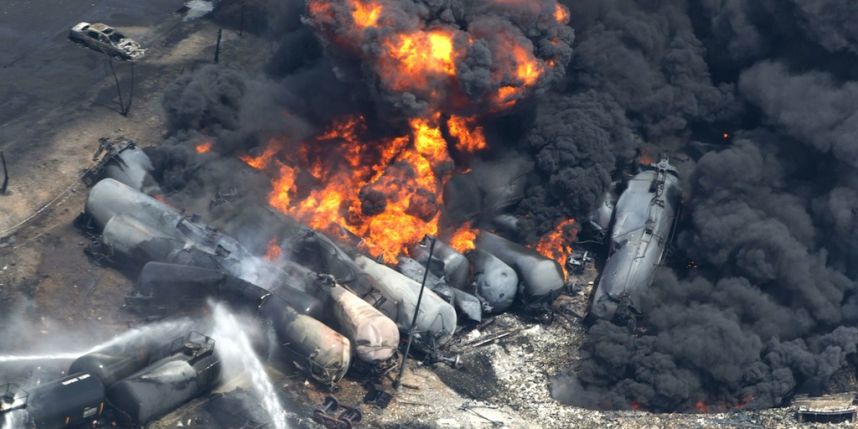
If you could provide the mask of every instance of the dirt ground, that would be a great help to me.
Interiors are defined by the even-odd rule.
[[[181,2],[161,0],[149,2],[136,16],[116,12],[122,8],[98,1],[100,16],[150,48],[147,58],[135,67],[135,101],[127,118],[118,114],[115,86],[102,56],[66,42],[62,31],[39,36],[52,42],[36,50],[37,36],[1,58],[0,79],[17,84],[4,90],[4,106],[0,112],[0,145],[9,163],[11,180],[8,194],[0,196],[0,320],[4,323],[0,339],[0,354],[37,350],[69,331],[76,334],[67,340],[94,343],[143,322],[122,309],[133,282],[114,269],[98,264],[83,253],[90,241],[72,224],[83,208],[87,190],[79,180],[80,171],[89,165],[99,137],[125,136],[143,145],[157,145],[166,129],[160,102],[163,89],[184,72],[211,61],[217,26],[206,20],[184,22],[172,12]],[[580,409],[559,404],[550,397],[548,379],[574,363],[585,329],[576,316],[586,302],[586,291],[568,300],[572,313],[560,313],[550,324],[511,314],[502,315],[483,328],[463,334],[452,347],[461,354],[464,366],[460,371],[440,364],[430,368],[412,360],[399,393],[384,411],[361,403],[366,390],[359,376],[348,376],[335,394],[341,402],[362,409],[365,427],[489,428],[494,427],[525,428],[752,428],[813,427],[797,423],[790,408],[717,414],[652,414],[638,411],[604,412]],[[270,369],[295,427],[319,427],[310,420],[312,410],[330,393],[293,371]],[[254,72],[264,63],[269,44],[249,34],[242,37],[227,29],[221,56],[225,63]],[[196,400],[149,427],[208,427],[201,415],[214,396]],[[28,376],[0,366],[0,383]],[[124,83],[131,75],[127,64],[115,64]],[[68,64],[62,73],[49,69],[60,62]],[[86,8],[74,1],[69,5],[81,15]],[[10,320],[23,320],[27,326],[10,326]],[[65,29],[68,18],[51,25]]]

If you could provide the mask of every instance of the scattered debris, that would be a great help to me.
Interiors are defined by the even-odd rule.
[[[366,395],[365,396],[363,402],[366,404],[374,405],[380,409],[385,409],[390,403],[393,398],[393,395],[386,391],[382,385],[376,384],[371,384]]]
[[[314,411],[313,420],[327,428],[332,429],[350,429],[362,420],[362,414],[358,409],[341,405],[333,396],[327,396],[324,400],[322,406]],[[340,408],[344,410],[337,416],[336,413]]]

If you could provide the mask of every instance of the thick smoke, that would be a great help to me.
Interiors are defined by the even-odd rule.
[[[619,101],[636,134],[647,140],[674,135],[716,144],[699,121],[733,125],[731,142],[700,157],[686,184],[686,221],[677,246],[700,264],[699,269],[678,275],[664,268],[647,294],[637,329],[599,321],[590,329],[576,370],[553,381],[554,396],[578,405],[600,408],[641,407],[659,411],[776,406],[797,392],[821,393],[830,388],[833,374],[845,367],[857,343],[855,277],[856,194],[854,190],[856,151],[855,81],[844,70],[858,66],[847,16],[855,10],[848,1],[777,2],[711,1],[674,2],[655,8],[627,3],[618,21],[636,20],[635,32],[646,36],[646,44],[638,38],[618,38],[605,30],[610,18],[593,25],[594,31],[578,28],[581,56],[587,43],[600,44],[608,51],[617,49],[610,41],[633,47],[681,46],[678,67],[661,67],[662,75],[648,76],[646,64],[625,59],[624,66],[595,64],[595,75],[607,80],[600,93],[633,83],[646,88],[666,84],[667,91],[681,95],[664,111],[642,102]],[[570,69],[583,69],[595,63],[578,56]],[[634,78],[610,70],[637,70]],[[652,10],[671,12],[647,19]],[[665,33],[668,23],[679,26]]]
[[[203,205],[235,196],[231,206],[207,205],[213,215],[264,206],[270,187],[258,174],[243,173],[236,155],[261,153],[270,137],[285,138],[284,151],[346,114],[364,114],[371,135],[401,135],[407,118],[435,113],[482,116],[492,152],[525,157],[514,191],[526,197],[510,210],[522,217],[523,236],[531,241],[566,217],[585,218],[641,148],[695,158],[686,164],[684,219],[676,246],[699,264],[699,270],[661,271],[643,301],[643,315],[635,328],[599,321],[590,329],[577,366],[552,382],[555,397],[577,405],[601,408],[639,407],[663,411],[780,404],[794,393],[827,391],[835,373],[845,367],[858,342],[858,299],[854,293],[858,262],[858,146],[851,139],[857,130],[858,60],[853,7],[848,0],[665,0],[571,0],[558,12],[551,1],[365,1],[383,5],[383,13],[364,12],[361,32],[355,26],[355,1],[274,2],[269,30],[280,46],[265,76],[249,76],[214,65],[197,71],[171,86],[164,101],[171,123],[171,138],[159,149],[165,184],[179,196]],[[398,79],[385,58],[409,43],[429,43],[432,33],[462,49],[449,60],[418,58],[419,67],[431,66],[456,78]],[[525,47],[544,74],[530,82],[527,69],[503,67],[517,56],[513,41]],[[447,200],[468,201],[483,183],[464,181]],[[368,187],[361,199],[370,214],[388,202]],[[480,200],[471,199],[475,207],[455,207],[463,219],[481,214]],[[212,139],[213,152],[198,156],[193,147]],[[570,26],[554,15],[568,10]],[[415,34],[409,42],[400,34]]]
[[[401,117],[428,115],[438,111],[461,114],[483,114],[545,90],[564,76],[572,52],[573,30],[556,17],[558,12],[555,0],[469,1],[404,1],[380,0],[361,2],[353,0],[309,0],[306,23],[315,29],[326,49],[335,62],[340,79],[362,82],[376,101],[376,106],[385,114]],[[428,69],[436,74],[428,78],[421,72]],[[428,57],[421,54],[421,50],[430,53]],[[526,69],[522,62],[532,63]]]
[[[224,205],[221,213],[211,213],[215,219],[236,209],[264,206],[271,186],[243,178],[246,169],[237,168],[237,156],[263,154],[271,138],[277,139],[277,156],[290,164],[302,145],[344,118],[360,116],[366,123],[360,134],[371,140],[399,136],[409,131],[409,120],[421,116],[433,125],[445,122],[450,115],[467,115],[473,122],[518,109],[527,112],[527,100],[545,92],[563,78],[572,53],[573,29],[566,24],[569,11],[552,0],[497,2],[490,1],[462,2],[316,0],[281,2],[271,6],[269,35],[280,46],[268,66],[266,76],[252,76],[220,66],[207,66],[183,77],[169,88],[163,102],[170,122],[170,139],[157,150],[162,182],[178,203],[195,211],[213,211],[209,202],[221,195],[239,195],[240,204]],[[368,186],[359,193],[362,215],[371,216],[383,210],[391,197]],[[425,200],[416,213],[426,220],[434,217],[438,197],[421,189],[414,200]],[[516,146],[501,130],[504,121],[498,120],[494,126],[486,126],[490,147]],[[331,150],[324,159],[328,165],[340,163],[340,170],[353,168]],[[318,184],[299,173],[296,189],[309,189]],[[213,142],[212,152],[199,156],[193,149],[203,142]],[[446,175],[451,166],[439,167],[438,176]],[[443,131],[449,141],[451,132],[445,125]],[[464,156],[451,146],[452,156]],[[500,164],[510,157],[500,152]],[[515,163],[529,167],[529,160]]]
[[[656,142],[669,151],[668,142],[686,138],[692,124],[717,122],[727,119],[734,110],[732,85],[728,83],[717,85],[712,82],[704,57],[705,48],[695,36],[684,1],[642,2],[627,0],[568,2],[578,38],[574,58],[570,65],[565,89],[554,89],[556,93],[539,99],[536,120],[521,145],[532,149],[541,174],[528,192],[529,197],[521,207],[520,214],[533,217],[536,236],[554,227],[560,219],[579,216],[592,210],[611,185],[610,173],[620,164],[630,161],[641,141]]]

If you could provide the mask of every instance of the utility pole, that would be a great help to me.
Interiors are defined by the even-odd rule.
[[[219,62],[220,51],[221,47],[222,33],[222,28],[218,29],[216,46],[214,58],[214,64],[218,64]]]
[[[2,185],[0,188],[0,195],[6,194],[8,186],[9,179],[8,170],[4,154],[1,150],[0,153],[0,163],[2,163],[3,171],[4,173],[4,177]]]
[[[133,102],[134,91],[135,81],[135,61],[132,60],[130,63],[131,71],[131,76],[130,91],[128,103],[125,107],[125,113],[126,117],[130,110],[131,106]]]
[[[239,36],[243,38],[243,33],[245,25],[245,12],[246,4],[245,0],[242,0],[241,3],[240,17],[240,21]]]
[[[130,59],[131,75],[131,84],[129,98],[126,105],[121,89],[121,85],[113,64],[113,59],[112,55],[104,54],[108,56],[108,60],[109,68],[113,76],[119,99],[120,113],[123,116],[127,116],[130,110],[133,100],[135,80],[135,72],[134,61]]]
[[[415,327],[421,304],[427,279],[436,241],[436,237],[432,237],[430,245],[429,253],[425,268],[420,290],[413,318],[408,332],[409,336],[402,362],[396,379],[394,383],[394,388],[398,390],[401,385],[401,381],[407,361],[408,356],[413,340]]]

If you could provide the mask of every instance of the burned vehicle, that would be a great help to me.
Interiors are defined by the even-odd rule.
[[[599,319],[624,319],[640,311],[640,296],[651,284],[657,266],[661,264],[676,224],[680,201],[680,188],[677,170],[665,159],[631,178],[617,202],[613,215],[609,254],[591,301],[588,317],[592,320]]]
[[[70,40],[84,45],[94,50],[99,51],[110,56],[114,56],[124,60],[135,60],[140,58],[145,54],[145,50],[135,41],[127,37],[122,33],[110,26],[102,23],[93,23],[81,22],[73,27],[70,31],[68,36]]]

